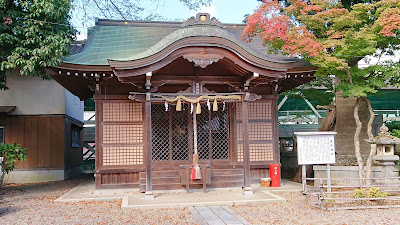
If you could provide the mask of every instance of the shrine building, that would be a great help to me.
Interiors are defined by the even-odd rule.
[[[95,26],[89,29],[86,43],[79,51],[65,58],[59,66],[45,69],[48,74],[72,93],[82,99],[94,97],[96,114],[96,154],[95,177],[96,188],[126,187],[139,188],[149,194],[152,190],[179,189],[189,184],[202,184],[205,179],[208,187],[243,187],[251,192],[250,183],[267,176],[269,164],[280,164],[277,102],[278,94],[313,80],[316,68],[299,59],[278,55],[269,55],[258,37],[248,43],[240,39],[246,24],[224,24],[204,12],[183,22],[141,22],[135,21],[97,20]],[[201,180],[191,179],[193,165],[200,165]]]

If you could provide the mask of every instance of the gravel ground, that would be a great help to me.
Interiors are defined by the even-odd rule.
[[[64,181],[25,185],[8,185],[0,189],[0,225],[11,224],[196,224],[195,220],[187,209],[132,210],[120,210],[121,200],[109,201],[98,201],[70,203],[54,202],[57,198],[79,184],[83,180],[70,180]]]
[[[278,195],[287,199],[287,202],[283,203],[278,203],[249,206],[243,206],[231,207],[239,214],[253,224],[396,224],[396,225],[400,224],[400,209],[376,209],[354,210],[325,211],[312,207],[306,202],[309,200],[300,193],[292,192],[280,193]]]
[[[114,224],[195,224],[196,222],[193,217],[187,209],[132,210],[120,210],[121,200],[109,201],[66,203],[54,202],[57,198],[78,184],[83,180],[77,179],[74,180],[24,185],[8,185],[0,189],[0,224]],[[231,208],[253,224],[400,224],[400,209],[363,210],[341,211],[331,212],[327,211],[323,212],[310,206],[305,198],[299,193],[280,193],[279,195],[289,200],[284,203],[279,203],[249,206],[240,206]]]

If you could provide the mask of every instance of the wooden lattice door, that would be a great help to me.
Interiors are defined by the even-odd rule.
[[[200,162],[205,163],[229,161],[229,148],[228,115],[227,111],[221,103],[217,111],[208,110],[207,104],[201,104],[201,114],[197,115],[198,152]]]
[[[183,107],[182,111],[175,111],[175,105],[169,105],[170,110],[166,111],[164,104],[152,104],[152,158],[155,163],[164,164],[184,164],[189,163],[190,156],[189,145],[188,114],[188,107]]]
[[[193,131],[192,116],[189,105],[182,105],[182,111],[175,111],[175,105],[169,105],[169,110],[166,112],[164,104],[152,104],[152,159],[157,164],[180,164],[191,163],[193,146]],[[228,115],[226,110],[221,104],[217,112],[209,111],[206,104],[202,104],[201,114],[197,114],[197,127],[199,160],[203,163],[209,163],[213,161],[229,161],[229,150]]]
[[[255,164],[275,163],[277,159],[276,158],[274,148],[274,133],[273,104],[273,100],[266,100],[262,99],[254,102],[249,102],[248,107],[249,143],[250,163]],[[239,162],[243,162],[243,143],[242,122],[242,112],[241,103],[236,103],[236,133],[237,159]]]

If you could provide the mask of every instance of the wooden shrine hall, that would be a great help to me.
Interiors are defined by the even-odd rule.
[[[82,99],[94,97],[96,104],[96,163],[95,174],[96,188],[127,187],[139,187],[151,197],[152,190],[183,188],[187,185],[205,184],[210,187],[244,187],[245,192],[251,193],[250,182],[268,176],[268,164],[279,164],[278,122],[277,105],[278,94],[312,80],[316,68],[298,59],[277,55],[268,55],[260,39],[256,38],[248,44],[240,39],[245,24],[223,24],[204,12],[182,23],[168,22],[150,22],[98,20],[95,26],[89,29],[86,43],[69,56],[58,67],[46,69],[47,73],[71,92]]]

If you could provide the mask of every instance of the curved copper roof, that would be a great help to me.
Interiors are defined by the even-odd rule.
[[[127,21],[103,20],[98,20],[95,26],[88,30],[88,37],[85,45],[82,50],[63,59],[63,64],[72,64],[86,66],[109,66],[109,61],[134,61],[146,58],[156,54],[167,48],[177,42],[191,38],[204,38],[205,42],[190,45],[192,46],[207,46],[226,47],[216,44],[213,45],[207,42],[207,38],[218,38],[235,47],[230,50],[245,52],[252,57],[264,62],[264,68],[281,70],[285,71],[289,68],[300,66],[308,66],[301,60],[280,55],[268,54],[260,39],[256,38],[250,43],[241,40],[241,35],[245,25],[243,24],[218,24],[212,23],[208,24],[202,23],[188,25],[188,21],[195,21],[193,17],[183,23],[169,22],[149,22]],[[210,21],[216,21],[213,17]],[[282,67],[277,65],[282,63]]]
[[[241,36],[246,24],[223,24],[206,14],[198,14],[197,18],[193,17],[182,23],[172,22],[154,22],[132,21],[98,20],[95,26],[88,29],[88,37],[85,43],[71,47],[72,54],[64,58],[62,63],[54,68],[46,68],[46,72],[71,92],[82,99],[92,96],[96,82],[101,82],[108,79],[114,80],[118,86],[129,84],[128,89],[134,87],[140,88],[145,79],[143,75],[150,71],[154,72],[153,81],[162,83],[169,79],[174,82],[178,79],[185,83],[193,77],[193,65],[187,66],[184,76],[173,77],[177,73],[169,71],[171,65],[181,69],[191,61],[185,60],[189,55],[201,57],[195,60],[208,60],[212,55],[217,55],[220,60],[206,68],[202,68],[200,77],[208,82],[220,82],[236,86],[241,85],[250,79],[252,83],[273,85],[276,91],[284,91],[305,83],[313,79],[311,75],[317,69],[303,60],[280,55],[269,54],[261,39],[255,36],[251,42],[242,41]],[[249,75],[255,73],[260,75],[256,78],[249,78]],[[206,20],[201,20],[202,16],[206,15]]]

